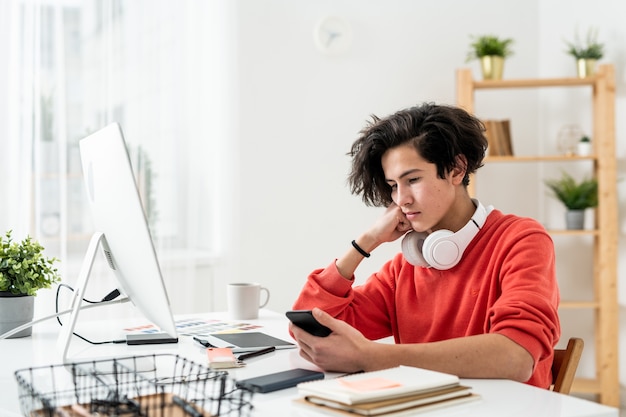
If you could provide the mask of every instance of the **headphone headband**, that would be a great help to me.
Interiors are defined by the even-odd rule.
[[[476,206],[476,210],[468,223],[455,234],[457,236],[461,239],[467,239],[467,245],[473,237],[477,234],[477,230],[481,230],[486,221],[488,215],[494,207],[490,206],[486,208],[476,199],[472,199],[472,200]]]

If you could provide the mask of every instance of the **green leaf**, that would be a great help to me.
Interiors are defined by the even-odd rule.
[[[7,291],[16,294],[36,295],[37,290],[44,288],[50,288],[52,284],[58,282],[62,279],[53,265],[59,259],[44,257],[43,252],[44,248],[35,240],[28,236],[19,243],[12,240],[12,231],[8,230],[4,237],[0,236],[0,291]]]
[[[511,46],[514,40],[509,38],[503,39],[493,35],[483,35],[481,36],[471,36],[472,41],[470,44],[470,50],[467,57],[467,62],[475,59],[479,59],[484,56],[500,56],[505,58],[513,54]]]
[[[569,210],[581,210],[598,206],[598,186],[596,178],[587,178],[578,183],[568,173],[564,172],[560,179],[545,180],[545,183],[557,199],[561,201]]]
[[[598,31],[591,28],[589,28],[586,39],[582,41],[577,32],[573,42],[566,41],[567,48],[566,52],[578,59],[601,59],[604,55],[604,45],[597,40]]]

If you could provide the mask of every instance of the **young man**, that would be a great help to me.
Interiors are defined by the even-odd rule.
[[[482,123],[462,109],[449,106],[425,104],[398,112],[384,119],[374,117],[351,148],[352,170],[349,176],[351,191],[361,196],[366,205],[387,207],[383,215],[367,230],[353,241],[345,254],[326,267],[312,272],[294,305],[293,309],[313,309],[316,319],[333,331],[328,337],[316,337],[291,324],[290,329],[299,344],[301,356],[329,371],[369,371],[403,365],[432,369],[468,378],[507,378],[543,387],[550,386],[553,349],[561,334],[557,310],[559,301],[553,242],[542,226],[533,219],[519,217],[484,207],[468,195],[469,176],[481,167],[487,145]],[[365,257],[383,243],[394,241],[403,236],[403,250],[360,286],[353,286],[355,270]],[[375,341],[391,335],[395,338],[395,345]]]

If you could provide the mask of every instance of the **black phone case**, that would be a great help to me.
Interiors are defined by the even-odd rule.
[[[236,382],[237,386],[251,390],[260,393],[267,393],[293,387],[302,382],[324,379],[324,373],[322,372],[297,368],[289,370],[257,377],[241,380]]]
[[[313,335],[321,337],[327,337],[331,332],[331,330],[325,326],[319,323],[313,316],[311,310],[292,310],[286,312],[287,318],[293,323],[304,330]]]

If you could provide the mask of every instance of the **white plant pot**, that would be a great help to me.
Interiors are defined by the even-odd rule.
[[[577,154],[580,156],[588,156],[592,154],[592,146],[591,142],[578,142],[577,147]]]

